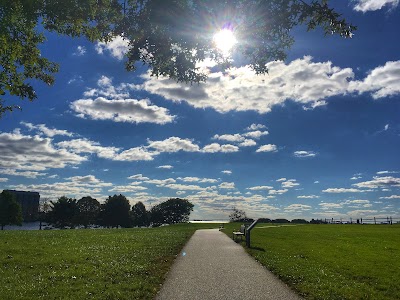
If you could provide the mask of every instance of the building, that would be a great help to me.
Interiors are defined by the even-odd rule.
[[[4,190],[11,193],[15,195],[17,202],[21,205],[23,221],[28,222],[37,221],[38,217],[40,194],[37,192],[15,191],[16,190]]]

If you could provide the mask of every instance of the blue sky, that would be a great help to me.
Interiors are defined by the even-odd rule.
[[[400,44],[398,29],[400,25],[400,8],[397,0],[357,0],[353,1],[332,1],[332,5],[358,28],[353,38],[347,40],[332,36],[324,37],[320,31],[306,32],[302,27],[294,31],[296,41],[285,62],[272,62],[268,64],[270,74],[257,76],[233,54],[237,66],[223,75],[208,67],[209,77],[207,83],[189,86],[165,78],[150,78],[144,66],[133,72],[125,72],[123,55],[127,44],[117,37],[111,44],[95,43],[48,34],[48,40],[41,48],[43,56],[61,64],[54,87],[35,83],[38,95],[37,101],[20,103],[23,109],[4,116],[0,121],[0,189],[12,189],[38,191],[42,198],[54,199],[63,195],[76,198],[90,195],[103,202],[109,195],[123,193],[133,204],[140,200],[148,207],[172,197],[187,198],[196,205],[190,218],[225,219],[233,206],[245,210],[250,217],[289,218],[346,218],[400,216]]]

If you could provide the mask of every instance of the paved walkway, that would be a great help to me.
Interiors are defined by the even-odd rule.
[[[246,253],[243,248],[217,229],[197,230],[176,260],[161,290],[156,299],[161,300],[178,300],[182,299],[189,300],[218,300],[223,299],[236,300],[257,299],[290,300],[301,299],[284,284]]]

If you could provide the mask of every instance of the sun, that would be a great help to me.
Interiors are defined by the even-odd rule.
[[[221,30],[215,34],[213,39],[216,47],[222,52],[224,56],[228,56],[229,55],[232,48],[237,42],[233,32],[231,30],[227,29],[223,29]]]

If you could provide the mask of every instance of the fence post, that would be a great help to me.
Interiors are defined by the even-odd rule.
[[[393,224],[392,221],[392,217],[390,217],[390,224],[392,225]]]
[[[376,218],[374,216],[374,223],[376,226]]]

